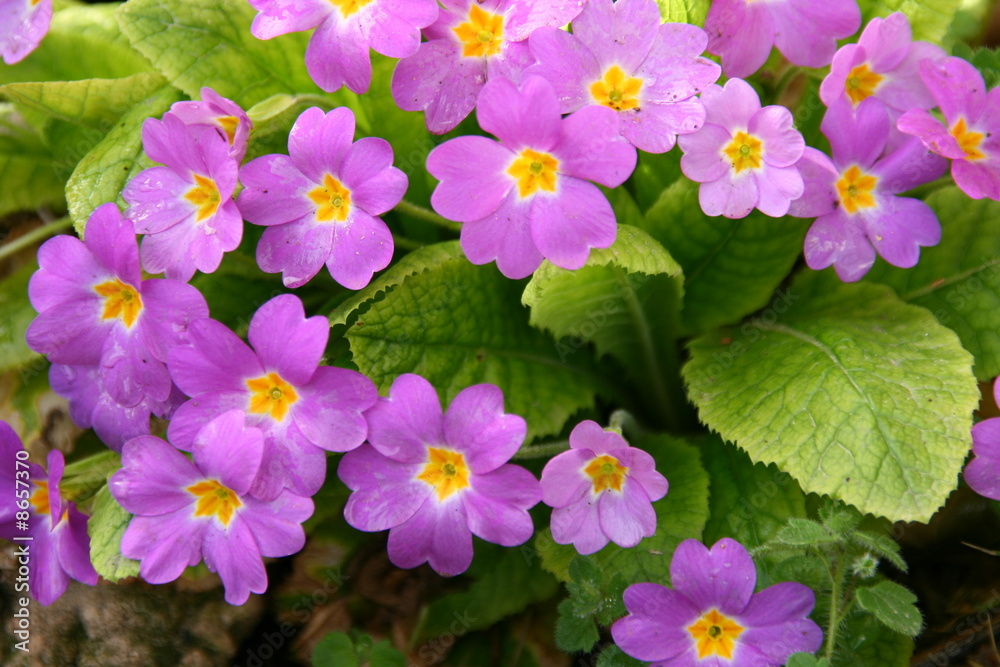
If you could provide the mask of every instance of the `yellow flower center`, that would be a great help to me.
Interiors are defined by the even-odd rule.
[[[204,480],[185,489],[197,498],[194,517],[209,516],[217,516],[224,526],[228,526],[238,508],[243,504],[236,493],[215,480]]]
[[[282,421],[287,414],[290,406],[298,400],[297,394],[293,387],[281,378],[277,373],[271,372],[264,376],[246,381],[247,386],[251,392],[249,410],[250,412],[260,414],[269,414],[276,421]]]
[[[726,660],[731,659],[737,638],[745,629],[713,608],[706,613],[696,622],[687,629],[695,640],[699,660],[715,654]]]
[[[452,29],[463,46],[462,56],[473,57],[496,56],[500,51],[503,43],[503,15],[489,13],[473,3],[470,10],[468,20]]]
[[[198,208],[196,220],[201,221],[215,214],[221,202],[221,196],[214,180],[210,179],[198,174],[193,174],[196,185],[183,196],[186,199]]]
[[[874,94],[884,77],[871,71],[867,63],[864,63],[853,68],[850,72],[845,83],[845,91],[855,107],[861,102]]]
[[[216,118],[217,122],[227,135],[230,145],[234,144],[236,130],[240,121],[236,116],[224,116]]]
[[[584,469],[584,473],[592,479],[593,491],[595,493],[610,489],[621,492],[629,467],[622,466],[616,458],[609,455],[603,455],[593,459]]]
[[[524,198],[535,193],[540,189],[551,192],[556,190],[557,171],[559,164],[558,160],[548,154],[539,152],[529,149],[524,149],[506,172],[517,180],[519,196]]]
[[[316,214],[317,222],[329,222],[334,220],[341,222],[346,220],[350,210],[351,202],[350,191],[330,174],[325,174],[323,181],[323,186],[318,187],[309,192],[308,196],[318,207]]]
[[[469,470],[462,454],[456,451],[440,448],[428,447],[428,462],[417,478],[427,483],[435,488],[438,500],[442,502],[454,493],[469,486]]]
[[[104,307],[101,317],[106,320],[120,318],[127,328],[131,328],[136,321],[143,306],[141,297],[136,289],[117,278],[97,285],[93,288],[97,294],[105,298]]]
[[[638,94],[643,84],[643,80],[635,77],[627,77],[619,66],[615,65],[606,70],[602,78],[591,85],[589,90],[596,103],[606,106],[616,111],[622,111],[634,109],[639,106]]]
[[[876,206],[873,193],[878,181],[877,177],[862,172],[858,166],[854,165],[844,172],[835,185],[844,208],[848,213],[853,214],[862,208],[870,208]]]
[[[762,163],[762,142],[754,136],[739,130],[734,136],[732,141],[722,151],[730,161],[737,174],[747,169],[755,169],[760,167]]]
[[[329,0],[340,12],[344,18],[348,17],[353,14],[366,5],[373,1],[371,0]]]
[[[966,155],[966,160],[980,160],[987,157],[979,148],[981,143],[985,137],[983,133],[969,131],[965,118],[960,118],[950,130],[951,135],[955,138]]]
[[[50,501],[47,481],[33,481],[37,488],[28,501],[34,506],[36,513],[46,515],[50,513]]]

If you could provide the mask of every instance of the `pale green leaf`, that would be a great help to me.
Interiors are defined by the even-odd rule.
[[[136,105],[120,119],[113,129],[79,162],[66,185],[66,195],[70,212],[77,230],[81,234],[92,211],[103,203],[117,201],[124,207],[120,194],[126,183],[141,170],[151,165],[143,152],[141,133],[141,125],[148,117],[158,117],[168,110],[171,104],[181,99],[181,93],[170,86],[164,86]]]
[[[101,577],[112,582],[139,574],[139,562],[125,557],[121,554],[121,540],[132,516],[118,504],[111,494],[107,486],[103,486],[94,498],[93,511],[86,528],[90,537],[90,556],[94,568]]]
[[[936,246],[922,249],[919,265],[911,269],[898,269],[880,260],[865,279],[890,285],[903,300],[925,307],[933,313],[940,323],[954,330],[962,341],[964,347],[974,354],[976,377],[985,381],[1000,375],[1000,235],[995,232],[996,221],[1000,218],[1000,203],[988,199],[972,200],[957,187],[951,186],[938,191],[928,197],[927,202],[937,213],[943,228],[942,241]]]
[[[0,87],[0,94],[23,107],[56,118],[95,129],[105,133],[111,130],[116,120],[163,86],[165,82],[160,74],[149,72],[143,72],[119,79],[87,79],[76,81],[63,81],[8,84]]]
[[[687,23],[698,26],[703,26],[710,4],[710,0],[657,0],[664,22]]]
[[[373,300],[346,331],[355,365],[385,394],[395,378],[404,373],[415,373],[428,379],[437,389],[443,401],[448,402],[463,389],[476,383],[492,383],[503,389],[506,410],[526,418],[529,442],[534,436],[558,433],[573,413],[593,405],[595,393],[607,383],[585,359],[560,360],[553,339],[529,327],[527,310],[518,303],[524,284],[504,278],[493,265],[473,266],[456,251],[452,258],[424,272],[406,278],[381,300]]]
[[[862,25],[867,24],[873,17],[885,17],[894,12],[900,11],[906,14],[911,24],[913,39],[940,43],[946,33],[957,11],[962,4],[962,0],[862,0],[858,3],[862,11]]]
[[[644,228],[667,249],[683,268],[685,287],[682,315],[684,324],[692,332],[705,331],[713,327],[732,322],[766,305],[801,254],[804,238],[811,221],[787,217],[772,218],[755,211],[745,218],[737,220],[720,217],[710,218],[703,213],[698,202],[698,184],[682,178],[666,189],[645,217]]]
[[[12,105],[0,103],[0,216],[16,211],[36,209],[45,205],[63,208],[63,183],[53,166],[53,155],[40,136],[24,122]]]
[[[117,16],[122,32],[128,37],[135,49],[147,57],[168,80],[193,99],[200,99],[200,90],[204,85],[247,108],[277,93],[321,92],[310,79],[304,65],[304,54],[308,34],[300,32],[282,36],[265,42],[252,36],[250,26],[257,12],[244,0],[221,0],[209,3],[193,3],[186,0],[131,0],[120,7]]]
[[[860,608],[873,614],[878,620],[891,629],[911,637],[916,636],[921,631],[922,621],[920,613],[916,606],[917,596],[904,587],[892,581],[882,581],[871,588],[859,588],[855,593],[857,602]]]
[[[778,470],[775,466],[752,462],[744,452],[713,437],[701,442],[703,463],[711,478],[711,491],[710,500],[711,516],[705,528],[704,541],[710,545],[724,537],[731,537],[749,548],[759,546],[772,538],[790,518],[806,516],[804,495],[795,480],[787,473]]]
[[[677,336],[679,303],[682,290],[681,269],[661,245],[640,229],[620,224],[616,241],[610,248],[593,251],[584,267],[574,272],[559,268],[546,261],[537,269],[522,296],[522,302],[531,308],[530,324],[552,332],[560,341],[557,348],[561,359],[570,358],[586,344],[593,343],[600,355],[609,354],[622,362],[651,423],[658,419],[666,426],[677,421],[675,410],[685,404],[678,377],[678,356],[674,342]]]
[[[958,483],[958,476],[971,445],[972,412],[979,403],[979,391],[971,369],[971,355],[963,349],[954,333],[939,324],[927,310],[903,303],[885,286],[863,284],[828,286],[816,272],[808,272],[787,290],[793,302],[780,312],[767,313],[740,326],[698,338],[690,344],[691,360],[682,371],[703,422],[748,452],[752,459],[774,464],[793,475],[805,491],[826,494],[856,506],[860,510],[896,520],[927,521]]]
[[[7,277],[0,281],[0,310],[3,314],[0,324],[0,371],[4,371],[39,361],[41,356],[28,348],[25,339],[25,331],[37,314],[28,298],[27,288],[29,279],[37,268],[36,262],[29,262]]]

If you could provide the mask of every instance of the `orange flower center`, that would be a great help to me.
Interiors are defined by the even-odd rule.
[[[326,222],[335,221],[342,222],[346,220],[350,211],[351,201],[350,191],[330,174],[325,174],[323,181],[323,186],[318,187],[309,192],[308,196],[318,207],[316,214],[317,222]]]
[[[459,452],[442,448],[428,447],[428,455],[429,459],[423,470],[417,477],[435,488],[438,500],[442,502],[454,493],[469,486],[469,470],[463,455]]]
[[[222,117],[217,117],[216,120],[219,125],[227,135],[230,145],[234,144],[236,130],[240,120],[234,116],[224,116]]]
[[[848,213],[853,214],[862,208],[870,208],[876,206],[873,194],[878,181],[877,177],[862,172],[858,166],[854,165],[844,172],[835,185],[844,208]]]
[[[196,221],[201,221],[215,214],[221,202],[221,196],[215,182],[211,179],[198,174],[193,174],[196,185],[184,195],[184,198],[197,207]]]
[[[616,111],[630,110],[639,107],[637,96],[643,84],[643,80],[635,77],[627,77],[619,66],[615,65],[606,70],[602,78],[591,85],[589,90],[596,103],[606,106]]]
[[[260,414],[268,414],[276,421],[282,421],[287,414],[290,408],[298,399],[297,393],[292,386],[281,378],[277,373],[271,372],[264,376],[246,381],[247,386],[251,392],[249,410],[250,412]]]
[[[699,660],[712,655],[716,655],[727,660],[731,659],[737,638],[745,629],[713,608],[687,629],[695,641]]]
[[[329,0],[340,12],[344,18],[348,17],[353,14],[366,5],[373,1],[371,0]]]
[[[987,157],[980,149],[980,144],[986,136],[982,133],[970,131],[964,118],[960,118],[950,130],[951,135],[955,138],[966,155],[966,160],[980,160]]]
[[[884,77],[871,71],[867,63],[862,63],[851,70],[845,82],[845,91],[855,107],[861,102],[874,94]]]
[[[722,151],[730,161],[737,174],[747,169],[755,169],[760,167],[762,163],[762,141],[744,131],[737,131],[732,140]]]
[[[185,489],[194,495],[197,499],[194,517],[209,516],[217,516],[223,525],[228,527],[237,509],[243,505],[236,493],[215,480],[203,480]]]
[[[473,3],[469,12],[468,20],[452,29],[463,46],[462,56],[473,57],[496,56],[500,51],[503,43],[503,16],[498,14],[492,14],[480,8],[477,4]]]
[[[556,190],[557,171],[559,164],[558,160],[548,154],[539,152],[529,149],[524,149],[506,172],[517,180],[519,196],[524,198],[536,193],[539,189],[551,192]]]
[[[594,458],[582,471],[591,478],[594,494],[609,489],[621,492],[629,467],[622,466],[616,458],[609,455],[603,455]]]
[[[46,515],[50,513],[50,501],[47,481],[33,481],[37,488],[28,501],[34,506],[36,513]]]
[[[97,285],[93,288],[97,294],[105,298],[104,307],[101,317],[106,320],[120,318],[127,328],[131,328],[136,321],[143,306],[141,297],[136,289],[117,278]]]

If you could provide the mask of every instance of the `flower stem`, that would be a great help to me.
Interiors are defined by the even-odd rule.
[[[845,559],[841,552],[836,558],[835,564],[831,573],[832,585],[829,619],[826,637],[827,644],[824,655],[832,664],[838,630],[846,609],[841,609],[842,601],[842,588],[844,576],[843,563]]]
[[[569,449],[570,447],[568,440],[558,441],[559,442],[545,443],[524,447],[514,454],[512,459],[519,459],[538,458],[560,453]]]
[[[398,211],[445,229],[456,232],[460,230],[462,226],[461,223],[449,220],[426,208],[403,199],[397,205],[394,210]]]
[[[0,260],[8,258],[21,250],[58,233],[72,226],[72,218],[69,216],[65,216],[39,227],[24,235],[19,237],[8,243],[0,247]]]

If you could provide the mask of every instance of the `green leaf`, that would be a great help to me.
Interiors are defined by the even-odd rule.
[[[957,187],[951,186],[930,194],[926,201],[936,212],[943,225],[942,241],[936,246],[922,249],[919,265],[911,269],[898,269],[880,260],[865,279],[890,285],[903,300],[925,307],[933,313],[940,323],[954,330],[958,335],[964,347],[975,355],[975,375],[981,380],[990,380],[1000,374],[1000,235],[996,234],[993,223],[1000,217],[1000,203],[988,199],[972,200]]]
[[[0,86],[0,94],[21,106],[49,116],[98,130],[104,133],[110,131],[116,120],[150,95],[163,87],[165,80],[158,73],[143,72],[119,79],[98,79],[94,78],[76,81],[63,81],[28,83],[16,83]]]
[[[78,5],[54,12],[49,32],[36,50],[17,65],[0,67],[0,84],[22,81],[40,82],[47,81],[61,81],[98,78],[115,79],[150,70],[150,64],[143,56],[134,50],[119,29],[114,17],[117,4]]]
[[[913,641],[905,635],[888,629],[872,616],[867,614],[852,614],[841,628],[833,661],[833,667],[854,667],[871,665],[881,667],[910,667],[910,660],[914,647]]]
[[[400,284],[408,277],[440,266],[445,263],[453,261],[462,254],[458,240],[422,247],[409,253],[385,271],[378,275],[364,288],[343,301],[330,315],[331,325],[346,324],[348,320],[362,305],[371,301],[391,288]]]
[[[483,382],[498,385],[504,393],[506,411],[523,416],[528,423],[528,442],[536,436],[559,433],[573,412],[593,405],[595,393],[607,383],[592,366],[575,359],[565,364],[558,356],[554,341],[529,326],[527,311],[518,303],[524,284],[504,278],[493,265],[473,266],[452,246],[454,257],[425,272],[408,277],[381,300],[373,301],[346,332],[355,365],[386,394],[394,378],[404,373],[418,373],[434,385],[446,404],[463,388]]]
[[[104,487],[109,477],[122,467],[120,455],[113,451],[105,451],[71,463],[66,466],[60,488],[63,497],[78,504],[92,497]]]
[[[131,0],[120,7],[117,16],[122,31],[139,51],[174,85],[193,99],[200,99],[200,90],[204,85],[247,108],[276,93],[320,92],[305,70],[303,56],[308,34],[299,32],[265,42],[252,36],[250,26],[257,12],[243,0],[222,0],[210,3],[192,3],[186,0]]]
[[[800,518],[793,518],[775,535],[774,542],[781,544],[795,546],[809,546],[834,543],[838,541],[838,537],[816,522],[808,519]]]
[[[592,615],[578,615],[574,610],[574,602],[570,599],[565,599],[558,605],[559,615],[555,627],[555,641],[558,648],[563,651],[568,653],[589,651],[600,638],[598,629]]]
[[[558,584],[550,575],[539,567],[533,567],[519,551],[477,542],[475,562],[467,575],[477,577],[466,590],[439,599],[429,605],[414,633],[417,643],[433,638],[460,636],[472,631],[490,627],[503,618],[521,611],[529,605],[547,599],[556,593]]]
[[[793,218],[771,218],[755,211],[745,218],[738,220],[704,215],[698,202],[698,185],[683,177],[666,189],[644,218],[645,229],[664,246],[683,267],[685,287],[682,315],[685,326],[692,332],[705,331],[719,325],[732,322],[766,305],[801,253],[804,238],[811,221]]]
[[[752,459],[774,464],[793,475],[805,491],[827,494],[869,512],[895,520],[927,521],[957,484],[958,475],[971,445],[971,416],[979,401],[979,390],[971,371],[971,355],[963,349],[954,333],[939,324],[928,311],[900,302],[888,288],[872,284],[829,285],[814,271],[801,276],[787,291],[791,304],[781,312],[769,311],[736,329],[728,329],[696,339],[690,345],[691,360],[682,372],[703,422],[747,451]]]
[[[724,537],[731,537],[750,549],[771,540],[791,517],[803,517],[806,513],[804,494],[791,476],[772,465],[752,462],[746,453],[733,446],[724,443],[715,436],[702,442],[702,460],[711,480],[710,510],[711,515],[704,532],[704,542],[710,545]]]
[[[38,134],[24,122],[12,105],[0,103],[0,216],[16,211],[34,209],[46,205],[61,209],[63,205],[63,183],[53,166],[53,155]]]
[[[678,373],[678,353],[674,342],[677,336],[679,303],[682,291],[681,268],[660,245],[645,232],[635,227],[620,225],[615,244],[607,249],[593,251],[584,267],[574,272],[559,268],[546,261],[535,272],[522,297],[522,302],[531,308],[530,324],[549,331],[561,340],[557,347],[561,359],[565,360],[589,343],[595,344],[599,355],[610,354],[623,364],[648,416],[665,422],[661,426],[677,423],[675,409],[684,404]]]
[[[850,539],[856,543],[875,553],[878,556],[887,560],[904,573],[907,572],[908,568],[906,563],[901,556],[899,544],[894,540],[888,536],[861,531],[856,531],[849,535]]]
[[[333,632],[326,635],[318,642],[313,650],[311,658],[314,667],[359,667],[356,654],[352,640],[348,635],[342,632]]]
[[[132,516],[119,505],[105,484],[95,496],[92,514],[87,524],[87,528],[90,539],[90,557],[95,570],[103,578],[113,582],[139,574],[139,561],[128,559],[121,554],[121,540]]]
[[[639,661],[627,655],[617,646],[612,644],[608,646],[602,651],[597,660],[596,667],[642,667],[647,664]]]
[[[77,230],[82,235],[86,222],[93,210],[103,203],[117,201],[124,207],[124,201],[120,199],[121,190],[128,181],[141,170],[151,164],[143,153],[141,130],[142,123],[149,117],[158,117],[168,109],[171,104],[181,99],[180,92],[169,86],[164,86],[134,106],[131,110],[121,117],[116,125],[76,166],[66,185],[66,194],[69,210]]]
[[[381,640],[373,645],[369,654],[369,667],[407,667],[406,657],[386,640]]]
[[[687,23],[698,26],[703,26],[710,4],[710,0],[657,0],[664,22]]]
[[[708,476],[702,464],[696,447],[667,435],[655,435],[632,443],[650,453],[656,461],[656,470],[668,478],[669,488],[667,495],[652,505],[657,516],[657,530],[653,536],[644,539],[635,547],[626,549],[612,543],[589,557],[602,572],[620,573],[625,584],[644,582],[669,583],[669,562],[678,544],[687,538],[700,539],[708,518]],[[550,533],[543,538],[541,533],[536,544],[543,566],[564,582],[572,581],[568,567],[578,552],[571,546],[552,543]]]
[[[0,311],[4,314],[0,324],[0,372],[38,361],[42,357],[28,348],[25,339],[25,333],[28,326],[37,314],[28,298],[28,283],[38,264],[33,261],[25,264],[12,274],[0,281]]]
[[[952,55],[962,58],[974,66],[984,78],[988,90],[1000,84],[1000,53],[995,49],[984,47],[974,49],[964,43],[957,43],[952,51]]]
[[[916,636],[921,631],[922,621],[920,613],[916,606],[917,596],[904,587],[892,581],[882,581],[871,588],[859,588],[855,594],[859,607],[873,614],[878,620],[891,629],[911,637]]]
[[[790,656],[785,667],[829,667],[829,661],[825,658],[818,658],[810,654],[804,653],[795,653]]]
[[[899,10],[908,16],[911,26],[913,39],[940,43],[948,29],[956,12],[962,4],[962,0],[862,0],[859,4],[862,11],[862,26],[875,17],[884,17]]]

